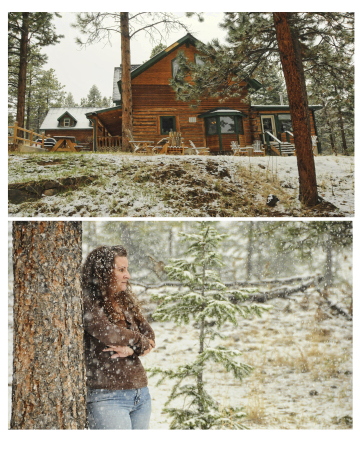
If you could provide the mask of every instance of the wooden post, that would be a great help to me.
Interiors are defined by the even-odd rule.
[[[45,136],[44,131],[42,134],[42,148],[44,148],[44,144]]]
[[[31,146],[33,138],[33,129],[31,129],[30,132],[30,136],[29,145]]]
[[[18,126],[18,122],[16,121],[15,120],[14,127],[13,143],[15,146],[17,138],[17,134],[18,130],[17,131]]]
[[[93,122],[93,151],[96,152],[97,150],[97,117],[94,117]]]

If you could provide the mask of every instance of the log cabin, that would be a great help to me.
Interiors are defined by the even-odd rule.
[[[276,140],[293,144],[291,121],[288,105],[253,105],[246,99],[249,86],[256,90],[260,89],[262,85],[255,78],[242,82],[243,96],[220,102],[220,99],[209,97],[202,99],[201,104],[195,109],[185,102],[176,99],[176,95],[168,80],[175,76],[178,69],[177,58],[178,51],[182,50],[187,58],[197,64],[202,64],[201,55],[196,45],[199,41],[189,33],[141,65],[131,65],[132,100],[133,104],[133,138],[138,141],[149,140],[156,143],[163,137],[168,136],[170,131],[180,132],[185,144],[189,145],[191,139],[197,147],[208,147],[213,155],[230,153],[232,140],[236,142],[242,147],[251,146],[255,140],[260,140],[267,148],[267,152],[281,154],[274,144]],[[121,67],[114,67],[113,100],[115,107],[90,112],[85,115],[93,124],[94,149],[117,150],[121,147],[122,116],[121,103]],[[317,135],[314,111],[322,107],[316,105],[310,106],[311,134]]]

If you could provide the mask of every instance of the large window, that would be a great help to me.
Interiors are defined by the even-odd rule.
[[[177,59],[178,58],[176,58],[171,61],[172,71],[172,77],[175,78],[179,70],[179,63]]]
[[[280,132],[283,133],[287,131],[293,132],[291,131],[293,131],[291,119],[291,115],[289,114],[278,114],[278,119],[280,127]]]
[[[217,134],[217,130],[216,117],[213,117],[209,118],[205,118],[205,123],[206,135],[213,135]]]
[[[161,116],[160,119],[160,133],[163,135],[167,135],[172,131],[176,131],[176,121],[175,116]]]

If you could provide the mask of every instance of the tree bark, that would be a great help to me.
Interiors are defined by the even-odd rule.
[[[25,108],[26,83],[27,61],[27,52],[29,32],[29,12],[22,12],[22,23],[21,30],[19,67],[18,88],[17,111],[16,119],[19,127],[24,128]],[[18,135],[23,138],[23,132],[21,130]]]
[[[299,178],[299,197],[301,202],[306,206],[313,206],[319,203],[316,182],[316,176],[314,158],[312,150],[310,118],[303,66],[301,56],[301,51],[299,42],[294,30],[290,29],[289,18],[290,13],[278,12],[280,13],[273,13],[276,32],[282,66],[286,83],[293,128],[297,159]]]
[[[80,280],[80,269],[82,252],[81,222],[41,221],[37,222],[13,222],[14,301],[14,348],[11,429],[84,429],[86,425],[86,392],[84,359],[82,306]]]
[[[122,118],[122,151],[131,151],[131,146],[129,141],[133,134],[133,120],[132,101],[131,78],[130,40],[129,29],[129,12],[120,12],[121,34],[121,60],[122,64],[121,83]]]

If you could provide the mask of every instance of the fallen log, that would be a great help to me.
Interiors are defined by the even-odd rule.
[[[317,286],[325,277],[318,275],[303,283],[302,284],[290,287],[291,286],[286,286],[281,288],[275,289],[265,292],[259,292],[251,294],[247,297],[247,300],[254,302],[264,303],[269,300],[275,298],[284,298],[294,293],[299,292],[303,292],[312,286]]]
[[[298,282],[305,282],[313,279],[320,276],[320,274],[315,274],[301,277],[297,276],[297,277],[282,278],[276,279],[266,279],[255,281],[247,281],[239,282],[241,281],[227,282],[223,282],[224,285],[228,287],[255,287],[269,285],[284,284],[288,284]],[[184,283],[173,281],[166,281],[156,284],[148,284],[140,282],[141,281],[132,280],[131,284],[137,286],[144,287],[145,290],[150,289],[157,289],[163,287],[169,286],[176,287],[182,287]]]

